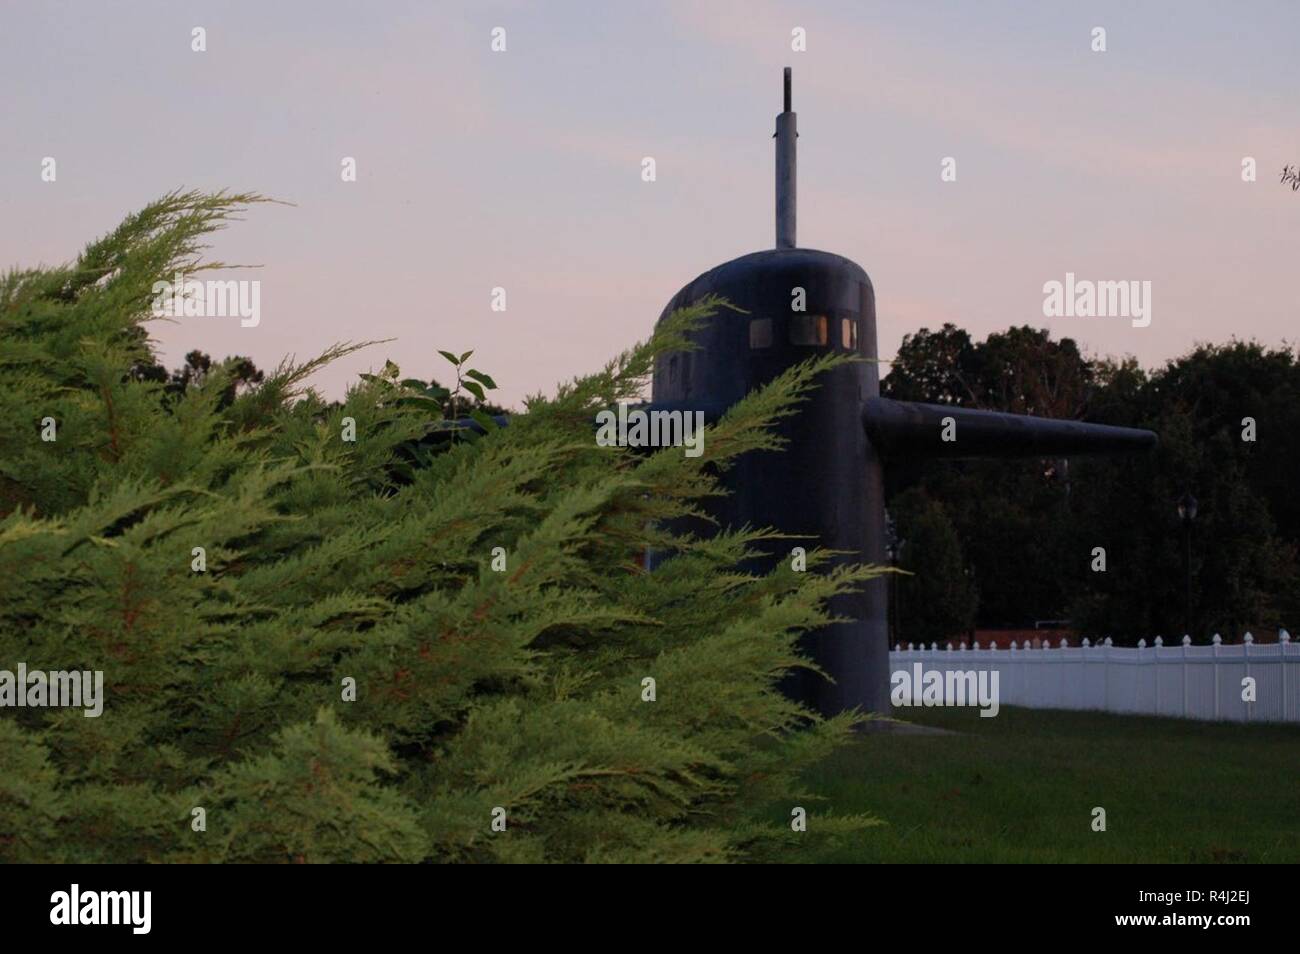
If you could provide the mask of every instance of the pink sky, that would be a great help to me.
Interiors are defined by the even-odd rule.
[[[881,356],[891,355],[905,332],[951,320],[978,336],[1023,322],[1077,338],[1092,354],[1136,354],[1147,366],[1231,334],[1279,344],[1298,328],[1295,261],[1300,198],[1276,182],[1282,164],[1300,161],[1294,82],[1300,11],[1288,4],[1092,4],[1076,10],[1038,4],[530,3],[150,3],[7,6],[0,40],[5,144],[0,160],[0,264],[60,263],[153,197],[175,187],[254,189],[296,204],[260,207],[217,239],[212,256],[264,266],[232,277],[261,280],[262,323],[251,329],[232,319],[192,319],[155,328],[169,365],[190,349],[247,354],[268,367],[290,352],[306,358],[336,340],[395,338],[325,370],[315,383],[330,396],[389,356],[413,376],[444,375],[435,349],[474,350],[508,404],[598,366],[648,332],[664,303],[683,283],[722,261],[772,244],[772,133],[783,65],[793,66],[800,134],[799,242],[858,260],[877,286]],[[1146,329],[1120,319],[1044,319],[1042,285],[1070,271],[1083,279],[1151,281],[1154,319]],[[357,158],[358,182],[340,181],[341,157]],[[58,181],[41,182],[42,157],[57,158]],[[492,287],[507,288],[507,312],[489,309]],[[1259,182],[1241,181],[1244,156],[1257,158]],[[957,182],[940,181],[942,157],[957,159]],[[491,52],[491,29],[506,28],[507,52]],[[1094,26],[1107,29],[1107,52],[1089,49]],[[642,157],[656,158],[658,181],[641,181]],[[207,29],[207,52],[190,50],[194,26]],[[807,30],[807,52],[790,50],[793,28]]]

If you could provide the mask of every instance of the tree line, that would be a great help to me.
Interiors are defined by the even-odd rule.
[[[1218,633],[1231,642],[1250,630],[1257,634],[1300,621],[1299,496],[1293,491],[1295,462],[1300,460],[1300,364],[1295,349],[1239,340],[1198,346],[1162,366],[1146,371],[1134,359],[1088,358],[1071,338],[1053,339],[1047,330],[1016,326],[978,341],[952,323],[906,336],[880,390],[892,398],[1152,429],[1160,436],[1157,449],[1145,455],[1057,460],[901,461],[888,472],[887,491],[898,565],[913,574],[896,581],[895,637],[908,641],[941,641],[974,628],[1031,626],[1042,620],[1065,621],[1080,634],[1127,644],[1161,635],[1170,643],[1187,631],[1197,643]],[[1190,493],[1197,515],[1187,523],[1177,506]]]

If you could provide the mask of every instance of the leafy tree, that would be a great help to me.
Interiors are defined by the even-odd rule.
[[[912,489],[894,499],[891,508],[902,545],[897,565],[909,575],[898,579],[896,587],[898,631],[901,640],[928,644],[964,634],[973,626],[978,597],[965,565],[957,533],[942,504],[932,499],[922,489]]]
[[[183,366],[169,373],[160,364],[136,365],[130,373],[139,379],[165,383],[164,391],[171,395],[182,395],[189,387],[199,385],[212,371],[214,363],[210,355],[200,350],[192,350],[186,354]],[[233,356],[223,361],[228,382],[222,398],[224,406],[232,403],[239,389],[261,383],[264,376],[251,359],[243,356]]]
[[[1014,328],[977,343],[954,325],[909,336],[881,389],[892,396],[1154,429],[1160,435],[1160,447],[1149,455],[1031,461],[903,462],[888,472],[890,494],[918,486],[945,503],[979,587],[981,625],[1024,624],[1035,619],[1069,617],[1082,633],[1125,641],[1182,633],[1186,608],[1183,531],[1175,515],[1175,501],[1190,489],[1200,501],[1200,513],[1192,528],[1193,637],[1204,640],[1217,631],[1229,639],[1300,619],[1296,548],[1300,541],[1300,497],[1291,490],[1294,462],[1300,458],[1300,364],[1291,348],[1267,349],[1253,342],[1204,345],[1148,374],[1132,360],[1086,360],[1069,339],[1051,343],[1045,332]],[[1097,547],[1104,551],[1105,571],[1095,570]]]
[[[1023,326],[992,334],[982,343],[973,342],[968,333],[947,322],[937,333],[924,328],[905,336],[882,386],[883,395],[899,399],[1053,417],[1075,418],[1084,413],[1093,390],[1094,365],[1084,359],[1073,339],[1052,340],[1048,331]]]
[[[44,670],[102,670],[105,694],[100,718],[67,707],[0,710],[0,859],[12,861],[714,861],[791,856],[821,840],[860,832],[871,819],[835,816],[798,782],[802,771],[845,742],[859,717],[822,718],[778,692],[782,677],[811,663],[798,652],[799,634],[828,622],[827,600],[862,585],[877,572],[811,553],[807,574],[783,564],[765,575],[739,569],[772,534],[751,528],[695,539],[670,529],[718,488],[716,473],[743,454],[780,446],[769,425],[790,412],[835,357],[800,365],[740,403],[710,430],[699,458],[668,447],[651,454],[596,446],[590,425],[596,410],[639,394],[657,353],[688,347],[687,333],[717,306],[708,300],[659,324],[654,336],[593,373],[530,402],[527,415],[447,443],[400,481],[393,474],[403,450],[430,429],[429,396],[393,372],[357,382],[339,404],[326,402],[304,385],[311,372],[359,345],[335,345],[305,364],[286,363],[230,392],[240,372],[232,363],[208,364],[179,391],[134,370],[156,364],[144,333],[153,283],[179,270],[195,272],[202,240],[256,195],[173,193],[132,216],[67,267],[8,272],[0,284],[0,658]],[[649,547],[670,555],[653,574],[635,560]],[[809,831],[790,831],[791,806],[811,808]]]
[[[1078,529],[1092,540],[1079,539],[1077,546],[1106,545],[1110,564],[1106,573],[1078,573],[1074,614],[1084,631],[1139,636],[1183,634],[1185,609],[1184,533],[1175,516],[1175,501],[1189,489],[1199,501],[1199,513],[1192,526],[1193,637],[1204,641],[1215,632],[1238,639],[1247,629],[1277,628],[1300,616],[1296,547],[1300,518],[1289,475],[1300,452],[1300,365],[1291,349],[1267,349],[1257,343],[1234,341],[1221,345],[1202,345],[1146,377],[1124,368],[1114,372],[1099,402],[1122,423],[1152,428],[1161,436],[1156,453],[1129,459],[1080,460],[1077,472],[1084,491],[1076,495]]]
[[[890,495],[919,486],[944,506],[962,544],[979,596],[978,622],[982,625],[1025,625],[1039,619],[1062,618],[1069,600],[1063,566],[1069,558],[1066,535],[1069,527],[1070,463],[1057,460],[979,460],[971,461],[896,461],[886,470]],[[906,338],[882,385],[883,394],[901,399],[1055,417],[1082,417],[1097,393],[1096,371],[1071,339],[1053,341],[1047,331],[1021,327],[990,335],[980,343],[950,323],[937,332],[922,329]]]
[[[418,378],[401,379],[400,383],[407,393],[399,400],[405,404],[419,406],[435,417],[447,419],[448,424],[461,423],[467,418],[476,422],[481,426],[490,426],[489,418],[501,417],[509,413],[506,408],[487,401],[486,391],[498,389],[495,382],[489,375],[466,365],[474,351],[465,352],[460,355],[440,350],[440,355],[453,366],[456,379],[453,388],[443,387],[435,377],[426,382]],[[400,369],[389,360],[380,374],[393,383],[400,377]],[[362,379],[369,381],[377,380],[375,375],[361,374]]]
[[[891,364],[891,370],[881,382],[881,392],[885,397],[926,403],[976,406],[979,398],[976,392],[977,362],[975,347],[968,333],[946,322],[938,332],[932,332],[927,328],[905,335]]]

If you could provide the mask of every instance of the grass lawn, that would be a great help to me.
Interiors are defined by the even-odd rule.
[[[838,813],[867,812],[888,823],[826,849],[816,860],[829,862],[1300,862],[1300,726],[1225,724],[1107,714],[1003,707],[996,718],[979,718],[977,708],[907,709],[907,721],[953,730],[959,735],[869,734],[808,776],[815,791],[829,798],[823,805]],[[1098,805],[1106,810],[1106,832],[1091,831],[1092,809]],[[815,826],[816,808],[811,809],[808,825]]]

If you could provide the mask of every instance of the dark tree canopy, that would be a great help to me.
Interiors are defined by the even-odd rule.
[[[898,577],[895,585],[896,615],[900,640],[928,644],[969,630],[973,626],[978,599],[964,560],[958,535],[942,504],[932,499],[921,488],[915,488],[896,497],[891,510],[901,543],[898,567],[910,575]]]
[[[1184,540],[1174,501],[1190,490],[1201,504],[1192,528],[1193,634],[1198,640],[1298,624],[1300,609],[1296,548],[1300,541],[1300,496],[1292,492],[1294,464],[1300,457],[1300,363],[1294,350],[1238,341],[1202,346],[1154,371],[1145,371],[1132,359],[1087,359],[1070,338],[1052,342],[1048,332],[1016,327],[977,342],[951,323],[935,332],[923,329],[906,338],[881,389],[888,396],[1153,429],[1161,438],[1156,452],[1138,457],[1055,460],[938,462],[897,466],[890,473],[890,497],[919,486],[943,505],[957,531],[979,593],[978,626],[1029,625],[1038,620],[1070,619],[1083,633],[1133,642],[1140,637],[1180,637],[1185,609]],[[1106,571],[1094,570],[1096,547],[1105,550]]]

